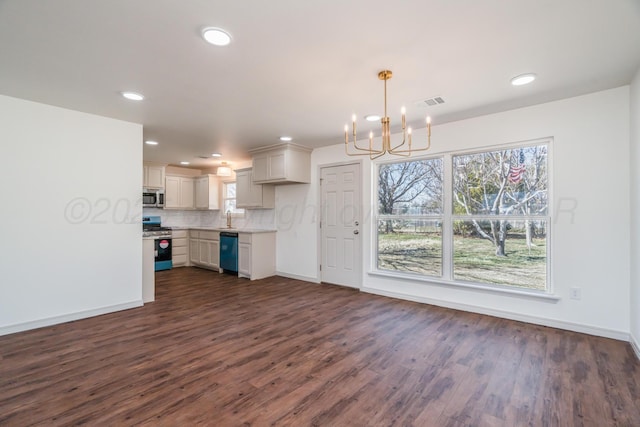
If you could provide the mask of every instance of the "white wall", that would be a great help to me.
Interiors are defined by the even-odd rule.
[[[630,152],[631,180],[631,190],[630,194],[631,206],[631,274],[630,321],[631,341],[638,356],[640,359],[640,261],[640,224],[638,220],[640,217],[640,169],[638,166],[640,163],[640,70],[639,68],[631,85],[630,102],[630,140],[631,148]]]
[[[554,140],[552,150],[553,173],[552,182],[553,218],[551,260],[554,293],[561,298],[558,302],[450,286],[387,278],[370,275],[372,246],[370,217],[365,219],[363,238],[363,290],[447,306],[623,339],[627,339],[629,332],[630,261],[629,144],[629,86],[560,101],[442,125],[433,125],[432,154],[448,151],[491,146],[552,136]],[[279,221],[277,267],[281,274],[318,281],[318,237],[317,218],[318,192],[318,166],[354,159],[344,156],[343,143],[315,150],[312,155],[312,184],[307,186],[284,186],[276,190],[276,217],[280,218],[282,210],[291,206],[299,206],[291,228]],[[363,206],[372,206],[375,200],[372,196],[373,184],[370,162],[366,159],[363,163]],[[581,287],[582,300],[569,300],[569,287]],[[565,212],[575,205],[574,211]]]
[[[0,247],[0,335],[13,332],[136,306],[142,305],[142,257],[140,188],[142,183],[142,126],[0,95],[0,158],[4,161],[0,173],[0,192],[2,199],[0,218],[0,234],[4,242]]]

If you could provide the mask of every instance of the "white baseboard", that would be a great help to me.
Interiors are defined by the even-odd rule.
[[[630,335],[628,332],[612,330],[598,327],[557,320],[538,317],[500,310],[491,309],[441,300],[385,291],[373,288],[363,287],[361,291],[388,297],[401,299],[443,307],[497,317],[561,329],[597,336],[630,342]],[[639,354],[637,350],[635,354]]]
[[[279,271],[276,271],[276,275],[288,278],[304,281],[318,284],[321,283],[319,279],[315,277],[305,276],[287,273]]]
[[[130,302],[88,310],[57,316],[12,325],[0,327],[0,336],[39,328],[68,322],[87,318],[114,312],[139,307],[143,305],[142,299]]]
[[[638,341],[634,336],[633,334],[630,334],[630,338],[629,341],[635,353],[636,357],[640,360],[640,345]]]

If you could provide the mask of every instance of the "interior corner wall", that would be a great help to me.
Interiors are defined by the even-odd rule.
[[[640,358],[640,261],[640,223],[638,219],[640,215],[640,169],[637,165],[640,165],[640,68],[636,74],[630,87],[630,167],[631,175],[630,179],[631,185],[630,193],[631,209],[630,225],[631,229],[631,246],[630,251],[631,265],[630,314],[631,342],[638,357]]]
[[[2,204],[0,227],[3,243],[0,247],[0,335],[142,305],[142,243],[140,230],[142,170],[142,125],[135,124],[0,95],[0,157],[4,161],[0,173],[0,189]]]
[[[433,126],[431,156],[444,152],[469,150],[553,136],[551,151],[552,162],[551,195],[552,221],[550,246],[553,293],[560,298],[557,302],[435,283],[383,277],[369,274],[372,268],[375,250],[371,215],[364,215],[362,232],[363,262],[362,290],[406,299],[520,320],[625,340],[629,338],[630,257],[629,253],[630,241],[629,86],[623,86],[615,89],[475,118]],[[305,188],[278,189],[276,203],[278,226],[277,268],[280,272],[319,281],[318,260],[319,236],[317,222],[319,213],[317,172],[322,165],[353,160],[345,155],[343,143],[314,150],[312,154],[312,183]],[[375,199],[374,194],[375,180],[369,160],[364,160],[362,170],[363,206],[374,209]],[[581,300],[573,300],[568,297],[571,287],[581,288]],[[286,217],[292,227],[280,223],[283,209],[298,210]],[[414,141],[420,140],[420,132],[414,132]]]

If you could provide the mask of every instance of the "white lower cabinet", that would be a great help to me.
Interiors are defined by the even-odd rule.
[[[251,243],[238,243],[238,277],[244,277],[251,278],[252,266]]]
[[[219,232],[215,231],[189,230],[190,261],[193,266],[211,269],[214,270],[219,271],[219,255],[220,249]]]
[[[275,243],[275,232],[247,233],[240,232],[238,239],[238,276],[255,280],[275,275]]]
[[[275,275],[276,264],[275,259],[276,231],[249,233],[238,232],[238,277],[247,278],[253,280],[269,277]],[[220,272],[220,231],[189,230],[189,258],[192,266],[205,268]]]

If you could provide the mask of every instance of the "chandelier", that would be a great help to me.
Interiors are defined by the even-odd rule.
[[[384,117],[381,118],[382,130],[382,144],[380,149],[374,148],[373,132],[369,132],[369,140],[368,147],[359,147],[356,140],[356,115],[352,115],[352,124],[353,146],[358,152],[349,153],[349,140],[348,125],[345,125],[345,153],[350,156],[368,155],[373,160],[387,153],[402,156],[409,156],[415,152],[427,151],[430,147],[431,125],[431,120],[429,116],[426,117],[427,141],[426,147],[418,148],[412,148],[412,131],[411,127],[406,128],[406,111],[403,106],[401,110],[402,138],[402,142],[392,147],[391,143],[390,120],[387,114],[387,81],[392,77],[392,73],[389,69],[378,72],[378,78],[384,81]]]

